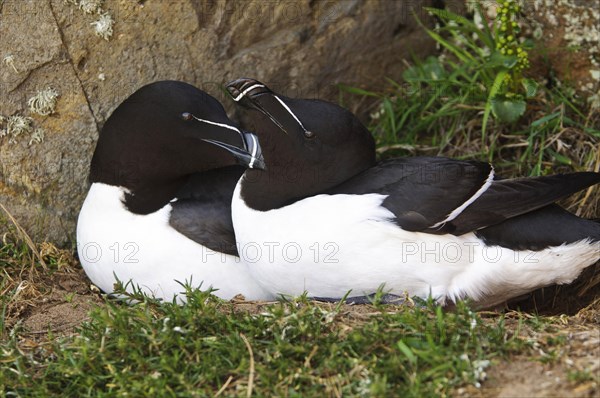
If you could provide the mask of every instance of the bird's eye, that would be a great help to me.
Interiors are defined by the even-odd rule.
[[[315,137],[317,135],[313,132],[309,131],[305,131],[304,134],[307,139],[311,139]]]
[[[183,120],[187,121],[192,120],[193,116],[191,113],[185,112],[180,115],[180,116]]]

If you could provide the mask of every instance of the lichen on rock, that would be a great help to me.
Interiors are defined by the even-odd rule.
[[[15,73],[19,73],[19,72],[14,63],[15,60],[13,55],[11,54],[7,54],[3,59],[3,63],[13,69]]]
[[[75,6],[85,14],[98,14],[99,18],[95,21],[90,23],[94,28],[94,31],[96,35],[108,41],[113,34],[113,30],[114,20],[110,14],[103,8],[103,4],[104,0],[63,0],[68,4]]]
[[[0,125],[3,127],[0,131],[0,137],[9,137],[9,143],[13,144],[17,142],[17,138],[22,135],[31,133],[33,130],[33,119],[29,117],[25,117],[20,115],[15,115],[7,117],[0,116]]]
[[[28,144],[30,146],[33,144],[39,144],[43,142],[45,137],[45,131],[42,127],[37,127],[33,132],[30,137]]]
[[[113,34],[113,27],[114,21],[111,16],[107,13],[100,15],[98,20],[91,23],[94,27],[96,35],[99,36],[108,41]]]
[[[28,104],[30,111],[39,115],[44,116],[52,115],[55,111],[56,103],[59,96],[59,92],[53,88],[49,87],[48,88],[41,90],[34,96],[28,100]]]
[[[80,0],[78,5],[79,7],[85,14],[100,13],[102,9],[102,6],[103,0]]]

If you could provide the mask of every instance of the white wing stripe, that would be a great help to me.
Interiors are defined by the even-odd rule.
[[[470,198],[460,206],[451,212],[444,220],[437,223],[429,228],[436,228],[441,226],[447,222],[451,221],[460,215],[465,209],[479,198],[491,185],[493,181],[494,175],[494,171],[493,166],[485,182],[477,192]]]

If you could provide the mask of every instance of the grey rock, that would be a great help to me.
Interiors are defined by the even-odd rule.
[[[29,145],[26,137],[11,145],[5,137],[0,139],[0,201],[36,241],[49,240],[62,244],[73,242],[77,215],[88,188],[87,175],[91,157],[101,126],[117,105],[138,88],[153,81],[165,79],[183,80],[209,92],[231,109],[230,101],[221,88],[224,83],[237,77],[252,76],[286,95],[339,100],[339,83],[376,91],[388,87],[385,78],[399,80],[406,61],[414,54],[422,58],[435,50],[433,43],[415,21],[410,10],[415,10],[422,20],[428,20],[417,1],[245,1],[148,0],[144,1],[106,0],[101,7],[114,18],[113,34],[108,41],[96,35],[91,23],[98,19],[98,14],[85,14],[68,0],[7,0],[0,4],[0,61],[10,54],[10,62],[0,62],[0,115],[20,114],[34,118],[34,127],[42,127],[46,132],[43,143]],[[53,86],[60,94],[55,113],[49,116],[34,115],[28,109],[26,101],[38,91]],[[368,114],[369,104],[356,96],[344,95],[344,104],[363,116]]]

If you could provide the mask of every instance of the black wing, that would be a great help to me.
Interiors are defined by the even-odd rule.
[[[560,199],[600,182],[600,173],[587,172],[576,173],[537,177],[511,179],[496,181],[474,202],[444,228],[448,232],[458,235],[471,231],[497,224],[514,217],[528,213],[554,203]]]
[[[177,201],[171,203],[172,209],[169,221],[170,225],[179,232],[196,242],[212,250],[233,255],[238,255],[231,215],[231,204],[233,191],[238,180],[245,171],[242,167],[231,167],[213,170],[193,175],[177,196]]]
[[[568,212],[557,205],[553,204],[525,214],[511,218],[489,227],[476,231],[477,236],[484,240],[487,245],[496,245],[509,248],[513,250],[540,250],[550,246],[557,246],[567,243],[572,243],[586,239],[596,242],[600,242],[600,222],[582,219]]]
[[[562,198],[600,182],[600,173],[585,172],[532,178],[504,179],[494,178],[493,170],[489,164],[473,161],[464,161],[435,157],[416,157],[418,158],[398,159],[381,163],[336,187],[327,193],[334,194],[357,194],[376,193],[389,195],[382,204],[395,215],[395,222],[405,230],[441,234],[449,233],[459,235],[497,224],[514,217],[525,214],[549,205]]]
[[[413,158],[398,159],[382,162],[327,192],[333,194],[357,194],[376,193],[389,195],[382,205],[395,214],[397,224],[405,230],[414,231],[424,231],[442,222],[456,209],[475,195],[493,176],[493,169],[489,164],[473,161],[462,161],[439,157],[417,157]]]

